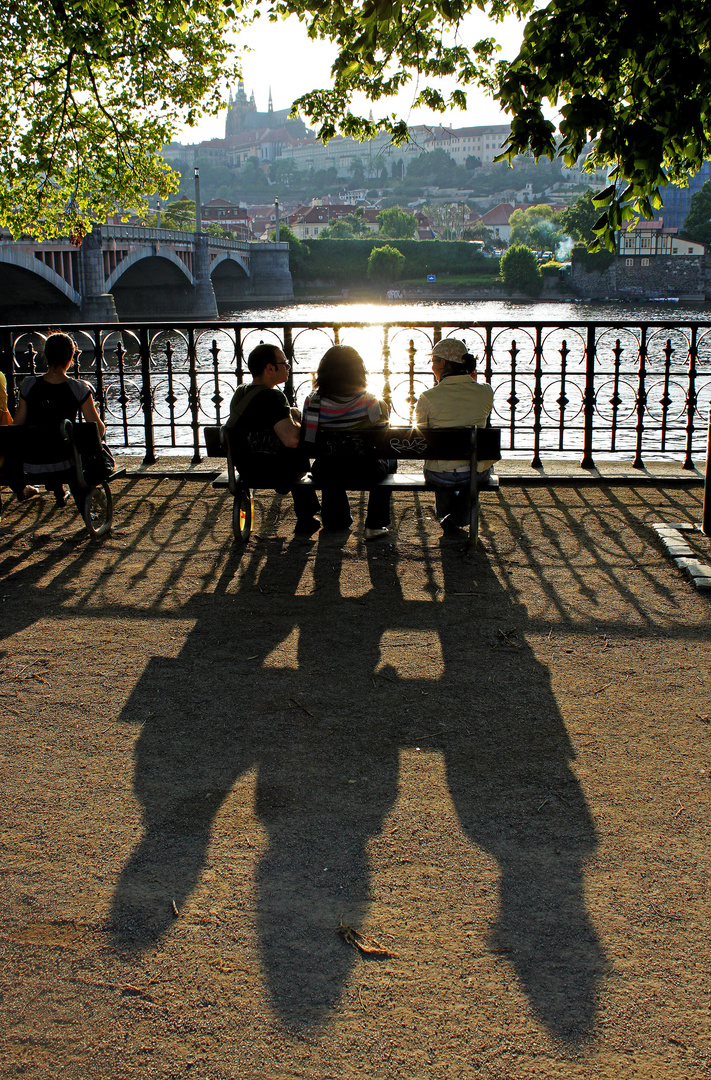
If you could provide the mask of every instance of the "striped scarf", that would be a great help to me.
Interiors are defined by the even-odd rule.
[[[378,399],[367,390],[348,396],[326,397],[314,393],[306,399],[304,410],[305,442],[314,443],[318,426],[334,430],[344,430],[356,428],[365,428],[386,423],[387,418],[383,413]]]

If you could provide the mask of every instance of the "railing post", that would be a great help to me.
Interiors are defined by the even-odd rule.
[[[212,399],[215,406],[215,421],[218,427],[221,425],[221,405],[223,398],[220,392],[219,379],[219,354],[220,350],[217,344],[217,340],[213,339],[210,351],[213,359],[213,369],[214,391]]]
[[[623,350],[619,337],[613,350],[614,366],[613,397],[609,400],[612,406],[611,437],[610,451],[614,452],[616,448],[617,421],[619,406],[621,403],[621,399],[619,395],[619,388],[621,357]]]
[[[150,354],[150,346],[147,326],[141,326],[139,335],[142,379],[141,394],[141,403],[144,419],[145,454],[143,461],[143,465],[151,465],[156,463],[154,442],[153,419],[153,393],[151,385]]]
[[[415,360],[416,350],[414,340],[410,338],[408,349],[408,364],[409,386],[408,400],[409,410],[409,421],[412,424],[417,398],[415,391]]]
[[[235,346],[235,357],[237,380],[237,384],[240,385],[244,382],[243,363],[243,352],[242,345],[241,330],[238,326],[236,329]]]
[[[389,365],[390,357],[389,334],[389,328],[386,324],[383,328],[383,375],[384,379],[383,388],[383,399],[389,407],[392,405],[392,398],[390,382],[390,372]]]
[[[285,389],[285,393],[288,400],[291,405],[295,405],[294,396],[294,388],[293,369],[294,359],[293,336],[291,326],[284,326],[284,346],[283,351],[289,366]]]
[[[166,397],[166,401],[169,407],[171,444],[174,448],[176,445],[176,434],[175,405],[177,401],[177,397],[174,391],[174,375],[173,360],[174,350],[169,339],[165,346],[165,350],[167,366],[168,386],[168,393]]]
[[[492,339],[492,329],[491,324],[487,324],[486,329],[485,360],[485,381],[490,384],[492,379],[493,348]]]
[[[691,328],[691,334],[689,352],[689,358],[687,404],[686,447],[685,458],[683,466],[683,470],[693,470],[693,446],[694,418],[697,404],[696,381],[697,370],[696,365],[698,355],[697,328],[694,324]]]
[[[704,488],[702,531],[706,536],[711,536],[711,407],[709,413],[706,464]]]
[[[199,398],[197,378],[197,356],[194,327],[188,330],[188,352],[190,385],[189,392],[189,405],[191,413],[191,426],[193,430],[193,451],[192,464],[200,463],[199,422]]]
[[[664,375],[664,389],[662,398],[659,400],[662,407],[662,417],[661,440],[660,451],[665,453],[666,447],[666,440],[669,406],[672,400],[669,394],[670,379],[671,359],[674,349],[669,338],[663,351],[665,356]]]
[[[0,368],[5,376],[7,385],[8,408],[14,417],[16,393],[14,370],[14,357],[12,345],[12,334],[9,328],[3,328],[2,332],[0,362]]]
[[[536,327],[536,340],[534,352],[535,356],[534,389],[533,401],[534,411],[534,422],[533,426],[534,438],[534,455],[530,466],[535,469],[541,469],[540,446],[541,420],[543,396],[542,389],[542,329],[540,325]]]
[[[105,391],[103,381],[103,344],[100,331],[97,327],[94,331],[94,359],[96,371],[96,398],[99,408],[99,413],[103,421],[106,413]]]
[[[642,453],[642,443],[644,431],[644,415],[646,407],[646,371],[647,349],[647,327],[642,325],[640,336],[640,350],[638,380],[637,403],[636,409],[637,413],[635,457],[633,463],[633,468],[639,469],[644,468]]]
[[[569,400],[566,393],[567,359],[570,351],[567,346],[567,340],[563,339],[560,351],[561,359],[561,390],[557,402],[559,406],[559,429],[558,450],[562,451],[564,447],[565,411]]]
[[[520,350],[517,348],[515,339],[512,339],[511,347],[509,351],[511,359],[510,384],[510,397],[507,399],[510,406],[510,449],[514,449],[516,433],[515,426],[515,419],[516,409],[519,399],[516,393],[516,359],[517,355]]]
[[[585,388],[583,400],[584,428],[584,448],[581,468],[590,469],[594,468],[594,463],[592,451],[593,437],[594,395],[594,368],[596,347],[595,342],[596,325],[592,324],[588,326],[586,345],[586,359]]]

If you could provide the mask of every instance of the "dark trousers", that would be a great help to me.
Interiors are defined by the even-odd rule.
[[[390,525],[390,489],[374,487],[390,473],[388,462],[380,459],[355,459],[334,455],[314,461],[313,472],[314,478],[322,488],[322,520],[324,528],[334,530],[346,529],[353,523],[347,489],[368,490],[369,496],[365,524],[365,528],[381,528]]]
[[[437,473],[425,470],[426,480],[442,485],[435,490],[435,498],[436,516],[443,523],[458,527],[467,527],[470,523],[471,510],[470,485],[469,476],[461,477],[461,486],[457,486],[453,473]],[[491,472],[490,468],[476,475],[479,485],[488,478]]]
[[[353,520],[351,513],[348,495],[345,489],[333,487],[324,487],[322,491],[322,522],[325,529],[338,530],[349,528]],[[386,488],[370,489],[369,494],[365,524],[365,528],[376,528],[387,527],[390,523],[390,502],[391,490]]]

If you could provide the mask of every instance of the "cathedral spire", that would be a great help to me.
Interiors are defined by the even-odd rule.
[[[272,94],[271,85],[269,88],[268,111],[269,115],[273,113],[273,107]]]

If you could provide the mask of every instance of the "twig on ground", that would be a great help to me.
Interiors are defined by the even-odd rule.
[[[365,955],[374,958],[398,958],[398,954],[389,950],[373,939],[368,939],[353,928],[340,922],[337,931],[344,939],[347,943],[358,950]]]
[[[301,709],[308,715],[313,718],[316,718],[314,714],[307,708],[303,704],[293,697],[291,697],[288,699]]]

